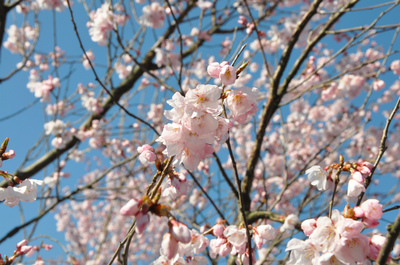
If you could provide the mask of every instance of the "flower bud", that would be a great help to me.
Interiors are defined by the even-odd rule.
[[[185,224],[178,222],[175,220],[171,219],[170,221],[171,227],[171,232],[175,239],[182,243],[186,244],[190,242],[192,238],[191,233],[189,229]]]
[[[166,233],[163,238],[163,240],[161,246],[161,251],[163,255],[167,257],[168,260],[170,260],[178,253],[178,249],[179,245],[177,240],[173,237],[171,233]]]
[[[139,201],[135,199],[130,199],[120,210],[120,214],[124,216],[133,216],[137,214],[140,208],[140,201]]]

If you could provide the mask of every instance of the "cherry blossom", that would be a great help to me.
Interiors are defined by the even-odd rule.
[[[259,90],[256,88],[241,87],[236,90],[230,90],[227,98],[224,102],[230,111],[234,120],[239,123],[243,123],[247,120],[249,116],[254,116],[258,109],[257,102],[257,98],[259,94]]]
[[[156,156],[154,148],[149,145],[146,144],[142,146],[137,148],[138,152],[140,153],[139,160],[140,160],[142,164],[147,165],[150,163],[155,161],[156,160]]]
[[[328,183],[329,183],[328,179],[328,175],[326,171],[324,170],[319,166],[314,166],[310,168],[306,171],[306,173],[308,178],[311,183],[311,185],[316,186],[318,190],[326,190],[328,187]]]
[[[90,19],[92,20],[87,23],[87,27],[89,27],[89,33],[91,37],[92,41],[96,42],[100,45],[106,45],[107,41],[107,33],[113,29],[113,24],[114,16],[113,12],[109,8],[109,3],[104,3],[101,7],[91,13],[90,14]]]
[[[154,2],[149,5],[145,6],[144,6],[142,10],[143,14],[140,21],[144,25],[153,28],[158,29],[163,27],[165,19],[165,13],[163,8],[158,2]]]

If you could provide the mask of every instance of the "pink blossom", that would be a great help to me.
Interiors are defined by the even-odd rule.
[[[348,265],[348,263],[341,262],[335,255],[335,253],[331,252],[326,252],[328,253],[324,253],[318,258],[318,262],[314,264],[323,265],[333,265],[331,264],[338,265]]]
[[[309,239],[313,242],[317,243],[320,247],[322,252],[328,252],[333,251],[336,247],[337,243],[339,242],[340,236],[334,224],[331,219],[325,216],[317,218],[317,226],[316,228],[309,237]]]
[[[209,9],[213,6],[213,2],[210,1],[200,0],[196,3],[199,8],[203,10]]]
[[[235,83],[236,79],[236,68],[232,66],[228,65],[226,65],[222,67],[220,73],[219,72],[219,77],[224,85],[231,85]]]
[[[337,230],[340,234],[343,237],[350,238],[358,236],[362,231],[364,228],[364,226],[362,222],[358,221],[348,218],[344,218],[336,224]]]
[[[154,2],[150,5],[144,6],[142,10],[143,14],[140,20],[141,23],[146,26],[157,29],[162,28],[164,24],[165,18],[165,13],[163,8],[158,2]]]
[[[246,31],[247,35],[249,35],[253,32],[255,28],[255,24],[253,23],[247,23],[246,26]]]
[[[396,60],[392,62],[390,66],[390,69],[395,73],[393,74],[400,75],[400,60]]]
[[[233,251],[236,253],[243,254],[245,251],[247,242],[247,238],[246,231],[244,228],[240,229],[238,229],[238,227],[234,225],[230,225],[225,229],[223,234],[227,239],[230,244],[235,248],[231,251]]]
[[[249,253],[248,248],[245,253],[238,256],[238,258],[236,260],[237,264],[250,265]],[[253,248],[252,253],[252,258],[253,264],[255,263],[256,259],[255,253]]]
[[[345,237],[341,237],[340,242],[335,250],[335,255],[340,261],[350,263],[361,262],[365,260],[369,254],[369,240],[366,236],[361,234],[357,234],[349,238]]]
[[[0,201],[3,201],[4,199],[4,204],[9,205],[7,206],[12,207],[19,204],[20,198],[22,195],[24,191],[24,189],[15,188],[15,187],[8,186],[7,188],[0,188]]]
[[[376,92],[377,91],[384,89],[385,87],[386,86],[384,81],[380,79],[378,79],[374,81],[373,84],[373,88]]]
[[[360,76],[356,75],[347,74],[342,77],[339,83],[338,88],[338,89],[342,91],[344,95],[350,98],[354,98],[358,96],[361,91],[361,89],[364,85],[365,81],[365,78]]]
[[[164,114],[167,119],[171,120],[176,123],[179,123],[184,115],[187,103],[186,102],[186,98],[184,97],[179,93],[175,93],[170,100],[167,100],[167,102],[173,109],[164,111]],[[193,103],[193,99],[192,94],[189,94],[190,96],[189,102]]]
[[[210,242],[210,254],[211,258],[215,258],[218,253],[221,257],[224,257],[228,255],[232,250],[233,247],[231,243],[228,242],[226,238],[225,238],[219,237],[221,238],[213,239]]]
[[[372,164],[368,162],[365,161],[361,163],[362,164],[358,166],[357,169],[364,177],[364,178],[368,176],[371,172],[374,167],[373,164]]]
[[[45,262],[39,257],[35,262],[33,265],[45,265]]]
[[[190,105],[199,110],[214,111],[218,110],[219,103],[218,101],[221,96],[222,88],[214,85],[199,85],[194,89],[189,89],[185,96],[185,103]]]
[[[366,228],[374,228],[378,226],[379,225],[379,221],[376,219],[372,219],[364,218],[362,221]]]
[[[214,133],[215,134],[215,138],[219,144],[225,143],[228,138],[228,132],[234,125],[232,121],[231,120],[220,117],[216,117],[216,118],[218,122],[218,126]]]
[[[247,24],[247,20],[246,17],[242,16],[239,16],[238,23],[244,26],[245,25]]]
[[[65,9],[65,5],[64,5],[63,1],[59,0],[37,0],[37,2],[39,6],[40,9],[47,10],[51,10],[53,9],[60,12],[64,10]]]
[[[299,221],[299,219],[297,215],[293,214],[289,214],[285,219],[284,224],[280,227],[280,231],[282,232],[290,230],[293,230],[295,226],[296,226]]]
[[[209,244],[209,239],[195,230],[193,229],[192,228],[191,233],[192,237],[191,244],[194,254],[198,254],[202,253]]]
[[[55,88],[59,88],[60,86],[60,82],[58,78],[54,78],[50,75],[47,80],[43,80],[42,82],[39,82],[31,80],[27,85],[31,92],[33,92],[37,98],[41,98],[41,101],[48,102],[50,101],[50,94]]]
[[[32,28],[31,26],[27,25],[21,28],[19,28],[15,25],[11,25],[7,30],[8,38],[3,44],[3,46],[11,52],[13,53],[17,53],[23,55],[25,54],[27,50],[31,47],[31,43],[28,41],[36,39],[38,35],[38,32],[36,28]]]
[[[107,33],[113,29],[113,25],[114,15],[109,8],[109,3],[105,3],[95,11],[92,11],[90,14],[91,21],[86,24],[89,28],[89,33],[91,37],[92,41],[96,42],[100,45],[106,45],[107,41]]]
[[[50,121],[44,124],[45,132],[46,135],[51,135],[49,134],[57,135],[62,134],[64,131],[66,127],[65,123],[61,120],[56,120],[54,121]]]
[[[228,97],[226,98],[225,103],[229,109],[231,113],[234,120],[239,123],[243,123],[247,120],[249,116],[254,116],[258,110],[257,102],[257,98],[259,94],[258,88],[241,87],[240,89],[234,90],[229,91]]]
[[[364,178],[363,174],[360,173],[362,172],[356,171],[352,174],[351,178],[361,184],[365,183],[364,182]]]
[[[253,235],[253,239],[257,248],[260,249],[261,249],[263,243],[263,239],[268,240],[275,238],[276,234],[276,230],[270,225],[260,225],[262,226],[254,227],[253,226],[253,231],[254,231]]]
[[[264,239],[267,240],[271,240],[275,238],[277,232],[271,225],[267,224],[268,225],[261,225],[255,228],[260,236]]]
[[[370,241],[369,250],[369,255],[368,257],[373,260],[376,260],[378,256],[380,250],[384,244],[386,240],[386,237],[379,235],[373,235]]]
[[[169,177],[167,181],[167,186],[169,183],[169,187],[163,189],[163,194],[162,192],[163,197],[169,197],[173,200],[174,200],[179,196],[185,196],[187,193],[189,189],[188,183],[185,176],[182,174],[177,174],[172,177]]]
[[[95,59],[94,52],[93,54],[92,50],[90,50],[86,52],[87,57],[83,55],[82,60],[83,58],[83,62],[82,63],[85,69],[87,70],[91,69],[91,67],[89,61],[90,59],[91,64],[94,65],[94,64],[93,60]]]
[[[33,248],[32,246],[27,246],[27,240],[25,239],[21,241],[16,245],[17,250],[16,248],[17,255],[21,255],[29,253]]]
[[[199,135],[211,134],[212,133],[216,131],[218,127],[218,121],[213,115],[206,112],[193,112],[192,115],[184,117],[183,122],[186,128],[189,129],[191,133],[195,133]]]

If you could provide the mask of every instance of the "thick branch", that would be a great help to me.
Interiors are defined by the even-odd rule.
[[[393,225],[389,226],[388,231],[385,242],[379,253],[378,257],[375,263],[375,264],[379,265],[383,265],[387,263],[386,262],[389,256],[400,233],[400,214],[399,214],[395,221]]]
[[[288,65],[289,60],[295,45],[300,35],[312,18],[317,12],[322,0],[315,0],[307,12],[297,26],[283,53],[278,66],[273,77],[273,81],[268,101],[264,108],[252,153],[248,161],[246,174],[243,182],[242,191],[245,194],[246,210],[249,210],[250,206],[250,194],[254,175],[254,171],[260,155],[263,138],[267,127],[273,115],[278,108],[281,100],[286,92],[290,82],[295,75],[306,58],[313,48],[326,34],[326,30],[330,28],[341,16],[358,2],[358,0],[351,1],[338,12],[331,16],[329,20],[325,26],[315,38],[309,43],[296,62],[290,72],[281,86],[279,86],[282,76]]]

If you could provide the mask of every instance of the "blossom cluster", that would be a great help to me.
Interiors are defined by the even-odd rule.
[[[214,146],[224,143],[228,137],[228,130],[234,125],[231,120],[221,117],[223,111],[221,98],[230,111],[233,120],[239,123],[243,123],[247,121],[250,116],[254,116],[258,109],[257,102],[257,97],[259,93],[258,88],[241,87],[235,90],[231,89],[223,93],[223,88],[215,85],[197,85],[196,89],[189,89],[184,97],[179,93],[175,93],[172,98],[166,102],[174,109],[164,112],[165,117],[173,122],[165,125],[161,134],[157,141],[163,143],[166,147],[164,153],[169,157],[176,156],[175,164],[179,164],[183,163],[187,169],[194,170],[201,160],[211,156],[214,151]],[[225,62],[210,64],[207,70],[212,77],[220,78],[224,86],[234,84],[237,77],[236,69]]]
[[[165,18],[165,14],[164,9],[158,2],[154,2],[149,5],[144,6],[142,10],[143,14],[141,18],[140,17],[140,22],[142,25],[157,29],[162,28],[164,24]]]
[[[301,226],[308,239],[302,240],[295,238],[291,239],[287,245],[286,251],[291,251],[288,264],[304,265],[302,264],[354,264],[357,262],[364,264],[370,260],[376,260],[380,249],[385,241],[385,237],[375,234],[370,238],[361,233],[365,227],[362,222],[349,218],[344,217],[338,210],[333,210],[331,218],[324,216],[317,219],[309,219],[304,221]],[[373,215],[378,216],[371,212],[371,207],[369,210],[365,211],[363,215]]]
[[[118,25],[123,25],[127,22],[128,16],[125,11],[123,7],[120,5],[113,6],[115,11],[120,11],[120,13],[114,13],[109,3],[105,3],[95,11],[90,12],[90,18],[91,20],[87,23],[87,27],[89,27],[89,33],[91,37],[92,41],[96,42],[100,45],[107,45],[107,39],[108,33],[112,31],[114,23]]]
[[[165,125],[160,137],[156,140],[166,146],[164,153],[169,157],[175,156],[175,162],[184,164],[187,169],[194,170],[201,160],[211,156],[214,151],[213,144],[215,140],[219,141],[226,139],[226,135],[231,124],[228,120],[219,116],[221,112],[221,108],[218,101],[220,99],[222,88],[214,85],[198,85],[196,88],[188,91],[185,97],[179,93],[175,93],[171,99],[166,102],[174,108],[164,112],[164,115],[174,123]]]
[[[374,166],[370,163],[366,161],[354,163],[348,163],[346,162],[342,168],[342,170],[351,172],[351,176],[348,182],[347,196],[352,197],[357,197],[361,192],[365,192],[364,182],[366,177],[371,174]],[[335,164],[328,167],[327,166],[327,170],[331,172],[328,173],[325,169],[323,169],[319,166],[314,166],[308,169],[306,173],[311,184],[311,185],[316,186],[318,190],[326,190],[333,186],[332,170],[339,165]]]
[[[371,163],[365,162],[361,162],[363,163],[358,163],[354,170],[352,172],[351,177],[349,181],[347,195],[350,197],[357,197],[361,192],[365,192],[366,190],[364,186],[364,181],[367,176],[370,175],[372,168],[373,170],[373,166]]]
[[[66,124],[61,120],[57,120],[53,121],[50,121],[44,124],[45,132],[46,136],[51,134],[55,136],[52,141],[51,143],[55,148],[60,149],[65,148],[67,142],[71,140],[73,135],[72,134],[70,130],[67,130],[67,124]]]
[[[31,46],[31,42],[29,41],[32,41],[37,38],[38,34],[38,33],[37,29],[32,27],[28,25],[26,25],[21,28],[19,28],[15,25],[11,25],[9,29],[6,30],[8,34],[8,38],[3,44],[4,47],[13,53],[17,53],[22,55],[26,54],[26,52]]]
[[[6,257],[4,261],[0,253],[0,265],[5,265],[12,264],[16,259],[17,258],[23,256],[30,257],[34,255],[40,248],[42,248],[48,251],[48,250],[52,249],[53,245],[43,244],[39,245],[41,246],[32,246],[28,245],[28,241],[25,239],[21,241],[16,245],[16,248],[12,256],[8,257]],[[41,258],[42,257],[38,257],[34,265],[43,265],[45,264]]]
[[[245,228],[240,228],[235,225],[231,225],[226,227],[221,223],[217,223],[212,229],[212,234],[218,238],[210,240],[210,254],[211,258],[215,258],[218,254],[219,256],[224,257],[228,255],[238,255],[238,259],[242,260],[238,263],[249,264],[249,251],[247,247],[247,236]],[[255,243],[256,249],[261,249],[263,244],[265,241],[274,239],[277,233],[277,232],[271,225],[267,224],[268,225],[261,225],[252,227],[252,237]],[[253,260],[255,260],[253,251]]]
[[[172,264],[189,265],[187,264],[196,265],[204,265],[208,264],[208,259],[203,256],[196,256],[203,252],[209,244],[209,239],[194,229],[190,230],[187,226],[181,223],[174,220],[171,220],[169,224],[169,232],[164,235],[161,247],[160,253],[160,257],[151,264],[154,265]]]

